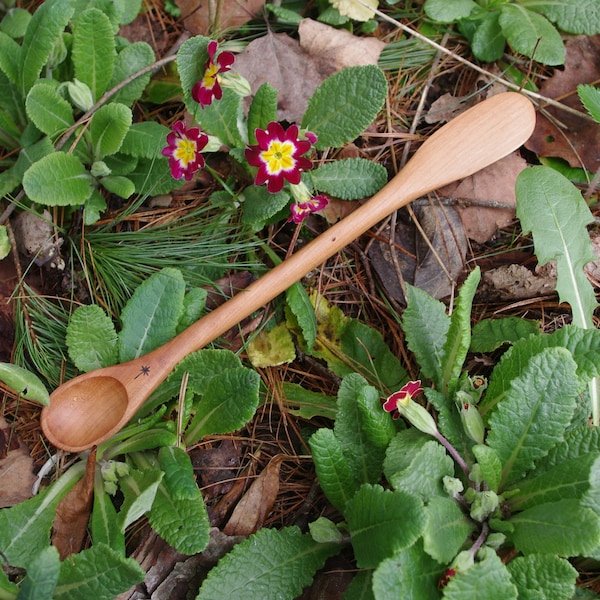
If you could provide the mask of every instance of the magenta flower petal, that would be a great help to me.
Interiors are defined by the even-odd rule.
[[[190,181],[197,169],[205,167],[205,160],[200,151],[208,144],[208,136],[203,133],[197,128],[192,127],[188,129],[183,121],[178,121],[172,126],[172,130],[167,136],[167,146],[162,149],[161,153],[169,159],[168,161],[172,176],[176,179],[184,178]]]
[[[215,60],[218,45],[216,41],[212,40],[208,45],[207,49],[209,57],[205,66],[205,72],[203,78],[192,87],[191,94],[193,99],[200,104],[202,108],[211,104],[213,99],[222,99],[222,89],[218,81],[218,74],[228,72],[235,59],[234,55],[230,52],[226,51],[221,52]]]
[[[327,196],[323,195],[318,195],[306,202],[293,203],[290,208],[291,212],[288,222],[292,221],[295,223],[300,223],[312,213],[317,212],[325,208],[329,202]]]
[[[398,405],[406,404],[423,391],[420,380],[407,382],[401,389],[391,395],[383,401],[383,408],[386,412],[390,412],[395,419],[399,417]]]

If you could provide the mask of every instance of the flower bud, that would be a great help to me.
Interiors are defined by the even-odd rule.
[[[97,177],[105,177],[111,174],[111,170],[104,161],[95,161],[90,168],[90,172],[92,176]]]
[[[88,85],[76,79],[72,82],[67,82],[67,87],[72,103],[78,108],[85,112],[89,111],[92,108],[94,101],[91,90]]]
[[[444,491],[449,495],[454,498],[459,494],[461,494],[464,490],[464,486],[461,480],[457,478],[445,475],[442,480]]]
[[[397,408],[401,415],[405,417],[411,424],[422,432],[437,438],[439,433],[435,421],[430,413],[422,406],[410,399],[407,403],[403,404],[399,403]]]
[[[499,507],[499,500],[497,494],[490,490],[477,493],[471,507],[470,515],[475,521],[482,522]]]
[[[478,444],[484,444],[485,429],[482,418],[476,406],[470,403],[461,404],[460,413],[461,420],[465,431],[473,441],[474,441]]]
[[[233,71],[228,71],[227,73],[219,75],[219,81],[222,87],[231,89],[241,97],[244,98],[249,97],[252,93],[250,84],[248,80],[237,72]]]
[[[66,59],[68,52],[65,43],[64,38],[61,34],[56,40],[48,58],[47,65],[48,69],[55,69],[59,65]]]

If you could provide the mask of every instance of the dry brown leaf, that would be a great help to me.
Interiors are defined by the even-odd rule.
[[[425,115],[424,120],[430,124],[448,122],[463,112],[468,108],[477,103],[477,97],[472,95],[459,97],[454,96],[450,93],[445,93],[434,101]]]
[[[8,425],[4,419],[0,417],[0,463],[0,508],[13,506],[32,497],[32,488],[36,478],[33,472],[33,462],[30,456],[28,448],[20,442],[17,436]]]
[[[476,206],[458,206],[457,210],[463,222],[467,237],[480,243],[486,242],[496,234],[499,228],[506,226],[512,222],[515,217],[516,198],[515,193],[515,184],[517,176],[527,165],[526,161],[516,152],[511,154],[469,177],[440,189],[439,194],[443,197],[455,200],[459,202],[476,203]]]
[[[326,76],[330,75],[345,67],[373,64],[377,65],[381,52],[386,44],[375,37],[359,37],[343,29],[336,29],[328,25],[309,19],[303,19],[299,26],[300,45],[314,60],[321,75]]]
[[[284,455],[276,455],[254,481],[246,493],[237,505],[223,531],[226,535],[238,535],[247,536],[255,532],[262,526],[274,503],[279,491],[279,476],[281,463],[285,457]]]
[[[584,167],[593,172],[600,168],[600,127],[588,120],[549,106],[544,110],[564,125],[564,129],[551,121],[539,111],[535,131],[524,146],[541,156],[561,157],[574,167]],[[600,35],[570,37],[566,44],[566,58],[563,70],[556,69],[552,77],[545,81],[539,91],[548,98],[559,99],[563,103],[585,114],[576,92],[577,85],[596,82],[600,79]]]
[[[75,484],[66,496],[62,499],[57,508],[53,526],[53,534],[52,543],[58,551],[62,561],[71,554],[79,552],[82,548],[86,534],[92,506],[96,463],[96,449],[94,448],[89,454],[86,466],[86,471],[83,478]]]
[[[180,10],[186,29],[194,35],[209,35],[213,32],[241,26],[257,16],[265,4],[265,0],[206,0],[202,2],[195,0],[175,0]]]

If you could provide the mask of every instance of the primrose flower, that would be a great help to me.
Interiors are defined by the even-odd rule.
[[[383,407],[386,412],[392,413],[392,418],[398,419],[400,415],[399,405],[407,405],[412,399],[412,398],[422,393],[421,383],[420,379],[415,381],[410,381],[407,383],[398,391],[389,396],[383,403]]]
[[[211,104],[214,97],[221,100],[222,92],[218,79],[219,74],[229,71],[234,61],[234,57],[233,53],[226,51],[221,52],[215,61],[215,57],[218,47],[217,42],[213,40],[209,42],[207,49],[209,57],[205,66],[205,72],[203,78],[192,87],[191,94],[193,99],[200,104],[202,108]]]
[[[421,387],[421,380],[410,381],[398,391],[389,396],[383,403],[384,410],[391,413],[393,418],[398,418],[400,414],[415,427],[421,431],[436,438],[440,436],[434,420],[430,413],[421,405],[413,401],[413,397],[419,394],[424,390]]]
[[[203,168],[205,164],[204,158],[200,152],[208,144],[208,136],[200,132],[198,128],[193,127],[188,129],[183,121],[178,121],[172,126],[172,130],[167,136],[167,146],[162,149],[162,155],[167,156],[172,176],[176,179],[180,179],[183,177],[187,180],[191,180],[192,176],[199,168]]]
[[[313,212],[317,212],[324,209],[329,203],[327,196],[323,195],[317,195],[304,202],[293,203],[290,208],[291,214],[287,221],[289,222],[300,223]]]
[[[278,193],[283,187],[285,179],[292,184],[300,184],[302,171],[312,169],[312,162],[302,155],[309,151],[316,138],[315,134],[306,135],[307,139],[299,140],[298,136],[299,130],[297,125],[292,125],[285,130],[278,122],[270,122],[265,130],[256,128],[255,133],[258,144],[248,147],[245,151],[245,157],[250,165],[258,167],[258,172],[255,179],[255,185],[267,184],[267,190],[271,193]]]

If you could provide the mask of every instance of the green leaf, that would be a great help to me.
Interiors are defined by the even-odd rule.
[[[421,542],[417,542],[411,546],[400,551],[393,557],[386,559],[379,564],[373,574],[372,589],[377,600],[407,599],[416,600],[439,600],[440,594],[438,587],[438,582],[444,571],[444,567],[424,552]]]
[[[540,12],[544,13],[549,20],[556,23],[559,28],[567,33],[593,35],[600,33],[600,13],[596,0],[577,0],[577,2],[570,0],[555,1],[545,1],[532,3],[532,8]]]
[[[450,318],[450,324],[445,343],[442,350],[442,386],[439,390],[443,393],[453,393],[457,385],[470,344],[471,338],[471,306],[480,278],[480,271],[477,267],[469,275],[460,290],[455,305],[454,310]]]
[[[92,179],[81,162],[75,155],[56,152],[43,157],[32,165],[25,173],[23,177],[23,184],[26,194],[32,201],[51,206],[80,206],[90,197],[92,190]],[[53,177],[47,177],[50,172]]]
[[[122,533],[129,526],[149,511],[152,506],[160,483],[164,474],[160,469],[148,469],[140,470],[130,469],[129,474],[119,480],[119,486],[124,496],[124,500],[119,513],[119,522]]]
[[[467,569],[458,572],[450,580],[444,590],[444,600],[466,600],[476,598],[492,598],[496,600],[516,600],[520,597],[507,569],[495,552],[488,548],[484,550],[485,554],[484,559]]]
[[[80,371],[86,372],[118,363],[117,334],[112,321],[99,305],[85,305],[77,308],[70,318],[66,333],[66,342],[70,358]]]
[[[565,499],[559,501],[538,505],[514,515],[509,521],[514,527],[512,538],[515,547],[524,554],[556,554],[568,557],[581,555],[585,556],[600,544],[600,518],[593,510],[582,506],[578,499]]]
[[[435,21],[443,23],[450,23],[467,18],[474,9],[478,8],[476,3],[472,0],[426,0],[423,7],[428,17]]]
[[[104,156],[116,153],[120,148],[132,122],[132,114],[130,109],[123,104],[113,102],[100,107],[94,114],[91,120],[90,127],[90,132],[92,137],[94,160],[101,160]]]
[[[42,81],[32,87],[26,99],[26,107],[27,115],[40,131],[52,137],[56,136],[64,132],[74,123],[73,110],[71,106],[58,92],[55,88]]]
[[[348,67],[329,77],[317,88],[309,101],[307,110],[302,121],[302,127],[318,135],[318,140],[315,146],[318,150],[329,147],[338,147],[357,138],[375,118],[382,107],[387,93],[387,81],[382,71],[374,65]]]
[[[575,372],[576,366],[571,355],[567,350],[558,347],[544,350],[531,358],[518,378],[513,379],[505,396],[489,419],[490,430],[487,437],[487,444],[496,451],[503,465],[502,480],[501,487],[518,479],[533,467],[534,462],[547,454],[549,450],[561,440],[574,412],[577,389]]]
[[[317,544],[309,534],[302,534],[297,527],[288,527],[281,530],[262,529],[246,540],[237,545],[221,559],[216,567],[210,570],[195,600],[213,600],[217,598],[231,598],[242,597],[246,600],[263,600],[267,598],[297,598],[301,593],[303,588],[311,582],[314,575],[329,556],[338,552],[339,548],[337,544]]]
[[[158,460],[161,468],[164,472],[164,479],[165,485],[170,492],[172,497],[177,500],[197,500],[200,496],[200,492],[196,483],[194,475],[194,469],[189,456],[184,449],[174,446],[160,448],[158,454]]]
[[[257,143],[255,132],[256,129],[265,129],[270,122],[277,121],[277,101],[278,91],[268,83],[263,83],[256,92],[250,106],[248,113],[248,142],[252,145]]]
[[[159,157],[162,147],[166,147],[166,137],[169,133],[170,129],[154,121],[143,121],[145,122],[135,123],[130,126],[120,148],[121,153],[141,158],[153,159]]]
[[[85,10],[76,18],[73,29],[72,55],[75,77],[90,88],[94,101],[98,101],[104,92],[108,89],[108,85],[112,78],[116,55],[114,34],[110,20],[102,11],[96,8],[90,7]]]
[[[123,326],[119,336],[119,354],[120,362],[125,362],[143,355],[172,339],[176,333],[176,328],[183,310],[183,299],[185,292],[185,284],[183,276],[179,270],[172,268],[165,268],[150,277],[136,288],[135,292],[122,311],[121,318]]]
[[[541,598],[555,599],[564,598],[572,598],[575,591],[575,585],[578,573],[576,569],[564,558],[548,554],[534,554],[518,557],[508,563],[507,567],[513,581],[519,589],[519,600],[537,600]]]
[[[340,512],[344,512],[347,504],[357,490],[354,476],[338,440],[331,429],[321,428],[310,437],[309,442],[316,471],[320,485],[327,498]]]
[[[154,53],[150,45],[144,42],[138,41],[124,47],[117,56],[115,62],[112,77],[108,87],[111,89],[129,77],[135,74],[154,63],[155,59]],[[111,102],[117,102],[125,105],[131,107],[135,101],[141,97],[153,74],[150,72],[137,77],[121,89],[111,98]]]
[[[135,185],[130,179],[120,176],[114,176],[109,176],[103,177],[98,181],[106,190],[124,199],[128,199],[135,191]]]
[[[208,295],[208,291],[203,288],[193,288],[185,294],[184,299],[183,313],[177,327],[177,333],[182,332],[200,318],[205,308]]]
[[[280,365],[292,362],[296,357],[296,349],[292,335],[285,322],[282,322],[269,329],[262,329],[254,336],[246,346],[248,357],[253,367],[257,368],[261,368]]]
[[[27,27],[33,15],[23,8],[13,7],[5,13],[0,23],[0,30],[15,39],[20,39],[25,35]]]
[[[502,464],[497,454],[493,449],[486,445],[474,445],[471,449],[480,468],[482,477],[491,491],[498,492],[502,472]]]
[[[13,39],[5,33],[0,31],[0,70],[12,84],[17,84],[19,77],[19,62],[21,54],[21,46]]]
[[[507,343],[511,344],[530,335],[540,333],[540,323],[537,321],[532,321],[518,317],[507,317],[498,319],[484,319],[475,324],[473,328],[470,349],[471,352],[492,352],[504,344]]]
[[[300,385],[288,382],[283,382],[283,391],[286,411],[303,419],[309,420],[317,416],[322,416],[334,420],[337,414],[337,406],[335,398],[318,392],[307,390]]]
[[[390,414],[382,410],[381,398],[379,393],[374,387],[365,387],[359,394],[356,399],[359,410],[361,414],[362,425],[368,439],[376,446],[386,448],[391,440],[396,434],[396,427]]]
[[[191,90],[194,85],[204,77],[205,67],[208,57],[207,46],[211,39],[200,35],[189,38],[182,44],[177,53],[177,70],[180,78],[186,106],[187,110],[192,114],[197,108],[197,103],[191,98]]]
[[[357,565],[362,568],[374,568],[383,560],[412,545],[424,531],[426,520],[423,504],[417,497],[400,490],[394,491],[386,490],[378,485],[363,484],[347,505],[345,515],[350,533]]]
[[[252,185],[245,188],[243,194],[244,198],[243,209],[242,222],[250,226],[255,231],[262,229],[267,221],[279,213],[282,209],[286,207],[290,199],[289,195],[284,191],[273,194],[269,193],[265,186],[256,186]]]
[[[93,510],[91,520],[91,535],[94,544],[103,543],[125,556],[125,537],[119,525],[119,517],[110,496],[105,491],[101,473],[97,470],[94,491]]]
[[[243,147],[246,142],[238,128],[238,124],[242,119],[242,99],[235,91],[229,88],[225,88],[221,99],[217,102],[213,102],[209,105],[203,108],[196,102],[191,112],[195,120],[204,131],[217,137],[224,144],[230,147]]]
[[[449,564],[463,546],[471,534],[474,527],[473,523],[463,512],[455,500],[449,497],[438,496],[433,498],[425,507],[426,523],[423,539],[425,552],[441,564]]]
[[[499,23],[503,33],[512,49],[517,52],[534,59],[538,62],[548,65],[563,65],[565,60],[565,50],[560,34],[546,18],[540,14],[529,10],[519,4],[502,4]]]
[[[595,259],[586,226],[593,221],[593,217],[581,194],[573,184],[551,168],[540,166],[521,171],[516,182],[517,211],[524,233],[532,231],[536,255],[541,266],[553,259],[557,261],[557,291],[562,302],[567,302],[572,306],[574,324],[584,327],[593,327],[592,314],[597,305],[593,288],[583,270],[585,264]]]
[[[387,182],[387,170],[380,164],[363,158],[348,158],[327,163],[309,172],[309,176],[315,188],[320,191],[344,200],[356,200],[372,196],[382,188]]]
[[[35,12],[30,21],[21,46],[20,61],[18,72],[18,83],[21,94],[25,97],[39,75],[42,68],[46,63],[54,47],[57,40],[62,34],[74,11],[74,0],[46,0]]]
[[[246,368],[225,370],[218,378],[214,377],[208,382],[205,393],[196,406],[196,415],[187,429],[185,435],[185,441],[188,446],[198,441],[207,435],[212,434],[233,432],[244,426],[254,415],[259,403],[259,394],[260,376],[256,371]]]
[[[59,575],[60,567],[60,558],[57,549],[53,546],[49,546],[40,550],[34,557],[27,569],[27,573],[21,584],[21,588],[18,595],[18,600],[52,600]]]
[[[58,583],[55,591],[54,600],[70,600],[74,598],[94,598],[94,600],[112,600],[121,593],[144,580],[145,572],[134,559],[121,556],[118,552],[101,543],[72,556],[62,563]]]
[[[489,13],[479,22],[471,40],[471,48],[474,55],[480,60],[487,62],[493,62],[502,58],[506,43],[506,39],[499,24],[499,13]]]
[[[450,324],[450,317],[446,316],[445,305],[431,296],[424,291],[411,285],[406,284],[407,306],[402,317],[402,328],[406,337],[408,347],[414,354],[424,376],[435,383],[436,388],[441,389],[442,384],[443,356],[444,349]]]
[[[600,89],[590,85],[579,84],[577,87],[577,91],[580,99],[585,108],[595,121],[600,124]]]
[[[37,402],[48,407],[50,400],[48,392],[44,384],[38,376],[24,368],[14,364],[8,363],[0,363],[0,380],[9,387],[14,390],[21,396],[26,399]]]
[[[296,323],[299,325],[307,352],[310,354],[312,352],[316,338],[317,332],[316,316],[308,295],[306,291],[300,282],[296,282],[286,290],[286,302],[287,306],[295,318]]]

